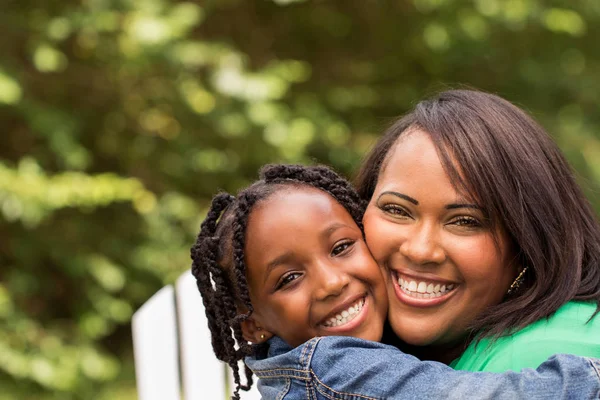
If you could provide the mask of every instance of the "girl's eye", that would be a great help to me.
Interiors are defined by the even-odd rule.
[[[482,224],[476,219],[472,217],[466,216],[462,216],[455,218],[451,223],[454,225],[461,227],[472,228],[477,228],[482,226]]]
[[[282,278],[278,283],[276,287],[276,290],[280,289],[289,284],[300,277],[301,273],[294,272],[284,275]]]
[[[334,247],[331,252],[331,255],[335,257],[344,253],[356,242],[353,241],[345,241],[334,246]]]
[[[404,208],[395,204],[386,204],[380,207],[385,213],[401,217],[410,217],[410,216],[406,211]]]

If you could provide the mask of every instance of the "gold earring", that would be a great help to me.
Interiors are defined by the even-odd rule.
[[[523,268],[523,269],[515,279],[511,285],[507,292],[507,295],[510,295],[516,292],[516,291],[524,281],[524,275],[528,268],[527,266]]]
[[[264,340],[266,336],[264,335],[266,334],[261,334],[260,337],[261,340]]]

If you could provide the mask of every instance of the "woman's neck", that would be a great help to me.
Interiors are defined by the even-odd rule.
[[[385,325],[382,339],[382,343],[388,344],[396,347],[403,352],[414,356],[423,361],[434,361],[441,362],[445,364],[450,364],[453,360],[457,358],[464,352],[470,341],[468,337],[463,340],[449,344],[422,346],[416,346],[407,344],[399,339],[387,324]]]
[[[437,361],[448,365],[462,354],[468,345],[462,341],[460,343],[452,345],[413,346],[404,343],[398,348],[404,352],[413,355],[423,361]]]

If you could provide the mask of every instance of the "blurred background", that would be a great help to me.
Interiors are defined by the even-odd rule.
[[[136,399],[130,323],[132,313],[154,293],[190,267],[189,252],[211,196],[220,189],[234,191],[255,179],[258,167],[267,162],[328,163],[351,178],[362,157],[386,126],[420,99],[446,88],[469,86],[496,93],[526,109],[547,128],[569,158],[597,211],[600,207],[600,2],[596,0],[562,1],[522,0],[367,0],[353,1],[241,0],[183,1],[165,0],[1,0],[0,25],[0,399]]]

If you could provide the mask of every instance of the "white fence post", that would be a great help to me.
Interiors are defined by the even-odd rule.
[[[177,328],[175,310],[175,300],[173,287],[170,285],[163,288],[142,306],[133,316],[132,325],[137,388],[139,400],[180,400],[180,384],[178,359]]]
[[[195,279],[188,270],[177,280],[175,289],[170,285],[163,288],[144,304],[133,316],[132,323],[137,388],[139,400],[181,400],[181,382],[185,400],[224,400],[229,398],[234,387],[231,369],[224,363],[218,360],[213,352],[210,333],[203,304],[197,288]],[[242,400],[257,400],[261,398],[255,383],[251,391],[240,393]],[[243,371],[243,365],[240,361],[240,370]]]
[[[227,399],[225,375],[226,369],[224,364],[215,357],[212,347],[210,334],[201,297],[196,285],[196,281],[189,270],[177,280],[176,287],[178,314],[179,318],[180,348],[184,396],[185,400],[208,399]]]

